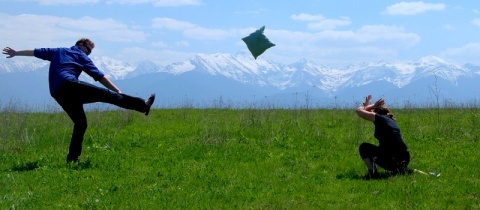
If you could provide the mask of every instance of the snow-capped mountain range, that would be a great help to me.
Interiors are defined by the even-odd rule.
[[[434,102],[438,105],[445,105],[445,101],[454,101],[458,103],[469,103],[479,97],[476,90],[479,86],[476,81],[480,78],[480,66],[468,64],[456,65],[434,56],[423,57],[415,61],[390,63],[382,62],[354,64],[344,67],[331,67],[304,60],[287,65],[263,59],[254,60],[248,53],[240,53],[235,55],[219,54],[198,54],[190,59],[164,66],[159,65],[147,60],[133,64],[106,57],[93,57],[94,63],[122,89],[124,93],[145,97],[151,92],[155,92],[164,100],[157,106],[172,107],[202,107],[219,106],[242,107],[251,105],[277,107],[322,107],[359,105],[366,94],[388,98],[396,105],[413,104],[421,106]],[[28,105],[55,101],[49,97],[47,79],[49,63],[35,58],[23,59],[0,59],[0,100],[4,105],[13,100],[26,101]],[[93,82],[89,77],[82,75],[81,79]]]

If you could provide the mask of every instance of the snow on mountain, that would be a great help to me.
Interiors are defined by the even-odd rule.
[[[24,72],[29,72],[34,71],[50,64],[46,61],[43,61],[43,60],[20,57],[21,58],[16,58],[2,59],[0,62],[0,73]]]
[[[434,56],[428,56],[422,58],[418,61],[414,63],[417,72],[416,73],[415,78],[422,77],[435,76],[449,81],[455,84],[457,83],[458,78],[462,76],[471,77],[473,73],[472,71],[465,68],[461,66],[449,63],[442,59]]]
[[[295,82],[297,86],[303,83],[309,86],[313,86],[318,88],[321,90],[330,92],[339,90],[338,88],[348,82],[350,78],[349,76],[350,71],[345,69],[334,68],[316,64],[316,63],[304,59],[288,66],[288,71],[292,72],[291,82]]]
[[[216,98],[208,93],[225,94],[232,92],[247,98],[248,94],[259,96],[272,94],[277,96],[286,95],[290,92],[307,92],[314,89],[324,97],[350,97],[372,90],[380,93],[387,92],[398,97],[402,96],[409,97],[408,91],[413,92],[418,91],[417,96],[428,95],[432,85],[442,85],[443,92],[449,96],[469,96],[476,87],[476,80],[480,75],[480,67],[470,64],[461,66],[450,63],[438,57],[432,56],[423,57],[415,61],[401,62],[377,62],[353,64],[343,68],[326,66],[304,59],[288,65],[278,63],[263,59],[255,60],[250,54],[240,53],[235,55],[217,53],[213,54],[199,54],[187,60],[162,66],[147,60],[136,63],[130,63],[106,57],[96,57],[92,58],[97,67],[111,78],[120,82],[124,89],[140,93],[154,89],[161,90],[164,95],[173,98],[180,96],[185,97],[189,91],[195,90],[195,95]],[[38,80],[39,75],[48,75],[48,62],[34,58],[26,59],[0,59],[0,71],[3,75],[1,79],[8,81],[19,76],[6,77],[6,75],[24,72],[36,72],[34,79]],[[23,87],[9,86],[5,83],[1,88],[11,92]],[[82,74],[82,79],[92,82],[86,74]],[[221,91],[215,89],[220,85]]]
[[[462,66],[462,67],[471,71],[473,71],[471,72],[475,75],[480,75],[480,66],[476,66],[472,64],[468,63]]]
[[[381,62],[350,66],[348,69],[352,74],[344,76],[349,77],[348,81],[340,86],[362,86],[374,82],[385,81],[401,88],[417,80],[428,77],[433,76],[446,80],[456,85],[458,78],[463,76],[470,77],[474,73],[470,70],[461,66],[449,63],[442,59],[434,56],[422,57],[419,61],[405,62],[389,63]]]
[[[128,67],[133,69],[133,70],[128,72],[123,78],[123,79],[127,79],[142,75],[160,71],[161,68],[162,67],[157,64],[149,60],[143,60],[139,62],[138,62],[135,64],[124,63],[127,65],[131,65]]]
[[[426,77],[435,76],[456,84],[459,77],[470,77],[475,74],[480,74],[480,69],[470,70],[476,66],[470,65],[461,66],[449,63],[442,59],[434,56],[424,57],[416,61],[391,63],[384,62],[355,64],[343,68],[327,67],[304,59],[289,65],[285,65],[262,59],[256,60],[246,53],[240,53],[234,56],[227,54],[218,53],[214,54],[198,54],[190,59],[165,66],[160,66],[147,60],[134,64],[106,57],[96,57],[92,58],[97,67],[112,79],[122,80],[149,73],[160,72],[168,73],[174,75],[180,75],[187,72],[194,71],[214,76],[222,76],[241,83],[262,87],[267,86],[275,87],[281,90],[304,85],[316,87],[323,91],[336,91],[342,88],[363,86],[375,82],[384,81],[401,88],[412,82]],[[36,59],[5,59],[0,62],[0,71],[5,73],[34,71],[48,65],[48,62]]]
[[[39,59],[31,57],[18,57],[10,59],[4,59],[0,60],[0,73],[28,72],[39,70],[39,69],[44,67],[48,69],[49,63],[50,62]],[[111,78],[116,79],[123,79],[130,74],[135,70],[136,66],[122,61],[117,60],[107,57],[95,57],[91,58],[98,68]],[[43,73],[48,74],[48,71]]]
[[[411,75],[416,68],[408,64],[398,64],[392,63],[379,62],[377,63],[372,63],[360,65],[349,67],[351,73],[345,76],[350,77],[348,81],[344,84],[342,86],[356,87],[366,85],[374,82],[385,81],[394,85],[400,88],[407,84],[411,80]]]
[[[162,69],[162,72],[168,72],[177,75],[191,71],[196,71],[214,76],[223,76],[242,83],[263,86],[269,85],[268,80],[272,81],[272,77],[279,76],[275,73],[280,73],[283,69],[283,65],[277,64],[272,62],[264,61],[254,62],[256,61],[242,54],[238,54],[236,57],[229,54],[222,54],[218,53],[216,54],[199,54],[188,60],[169,65]]]
[[[126,62],[117,60],[107,57],[96,57],[92,58],[93,61],[100,70],[104,72],[107,76],[113,79],[119,80],[120,79],[125,79],[128,74],[132,72],[136,69],[136,66],[130,64]]]

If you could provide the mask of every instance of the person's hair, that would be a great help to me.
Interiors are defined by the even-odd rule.
[[[379,105],[381,106],[378,106],[374,108],[374,112],[381,115],[386,115],[391,118],[391,119],[396,120],[393,115],[387,107],[383,105]]]
[[[86,38],[82,38],[78,40],[75,45],[77,46],[81,43],[84,43],[89,45],[90,47],[91,45],[92,50],[95,46],[95,45],[90,39]]]

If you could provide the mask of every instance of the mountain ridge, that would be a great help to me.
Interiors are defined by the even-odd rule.
[[[476,92],[471,90],[475,80],[480,77],[480,67],[470,64],[459,65],[450,63],[439,57],[433,56],[426,56],[414,61],[400,62],[388,62],[382,61],[370,63],[353,64],[345,67],[333,67],[327,66],[303,59],[291,64],[283,64],[263,59],[254,60],[248,53],[239,53],[235,55],[222,53],[206,54],[200,53],[186,60],[162,66],[148,60],[141,61],[135,64],[117,60],[107,57],[92,57],[93,62],[109,77],[117,83],[122,84],[121,88],[136,93],[143,93],[150,90],[161,93],[173,100],[181,100],[190,97],[205,101],[231,97],[235,99],[241,98],[246,101],[255,99],[252,95],[259,96],[264,99],[270,96],[289,95],[299,93],[310,100],[335,100],[342,99],[351,103],[362,95],[369,94],[381,95],[387,93],[396,93],[392,97],[397,97],[397,100],[408,100],[398,95],[414,95],[421,96],[432,95],[432,86],[442,84],[436,89],[445,90],[441,98],[457,100],[461,99],[470,100],[477,98]],[[0,74],[3,79],[14,79],[8,76],[21,72],[35,72],[35,76],[30,79],[39,79],[39,75],[43,75],[45,81],[48,74],[48,62],[33,58],[28,59],[5,59],[0,61]],[[10,82],[10,86],[2,87],[0,101],[6,101],[4,96],[26,98],[32,97]],[[82,74],[81,80],[94,81]],[[197,92],[198,90],[211,91],[213,94]],[[361,87],[372,87],[369,93]],[[28,73],[24,75],[27,85],[29,78]],[[218,91],[215,83],[223,84]],[[134,79],[147,75],[144,80]],[[409,89],[411,94],[401,92]],[[242,89],[249,90],[243,95]],[[21,91],[20,95],[10,94]],[[415,88],[409,88],[409,86],[420,86]],[[418,81],[429,81],[425,84]],[[461,79],[467,81],[459,83]]]

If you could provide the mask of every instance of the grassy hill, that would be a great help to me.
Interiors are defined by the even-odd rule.
[[[361,180],[367,170],[358,154],[358,146],[364,141],[378,144],[373,136],[373,124],[357,117],[354,110],[340,109],[293,110],[279,109],[154,109],[148,117],[132,111],[93,111],[88,113],[89,125],[83,145],[82,163],[78,165],[66,165],[65,160],[72,128],[71,120],[63,113],[32,113],[4,110],[0,114],[0,209],[480,209],[480,141],[480,109],[473,108],[433,109],[401,109],[393,110],[412,155],[410,167],[442,174],[438,178],[417,173],[380,180]]]

